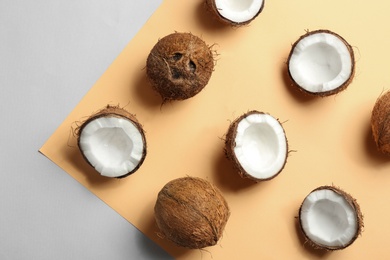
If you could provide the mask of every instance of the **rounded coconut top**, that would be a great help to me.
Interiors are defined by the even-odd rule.
[[[265,0],[205,0],[208,6],[220,21],[224,22],[231,25],[237,26],[249,24],[252,21],[263,11],[264,5]]]
[[[352,244],[361,233],[363,225],[363,217],[359,206],[353,197],[340,189],[332,186],[322,186],[312,191],[304,200],[299,211],[299,220],[302,231],[312,246],[322,249],[331,250],[336,250],[343,249]]]
[[[269,180],[277,176],[283,169],[287,160],[288,150],[288,146],[286,136],[283,128],[279,121],[269,114],[254,110],[244,114],[232,122],[226,135],[225,148],[226,156],[231,160],[241,176],[249,178],[255,181]]]
[[[142,164],[146,156],[147,147],[144,132],[141,126],[133,115],[121,108],[112,106],[108,106],[88,118],[76,131],[78,138],[78,146],[85,160],[98,172],[103,176],[109,177],[122,178],[134,173]]]
[[[348,44],[346,40],[339,35],[328,30],[316,30],[308,33],[300,37],[293,45],[287,62],[289,74],[295,86],[307,93],[320,96],[326,96],[338,93],[349,85],[353,78],[354,72],[354,65],[355,61],[352,47]]]
[[[192,97],[201,91],[208,83],[214,68],[214,58],[210,47],[200,38],[190,33],[179,33],[177,32],[166,36],[158,41],[151,51],[147,59],[146,72],[153,88],[160,94],[164,101],[171,100],[184,100]]]
[[[194,177],[186,177],[173,180],[167,183],[158,194],[157,200],[154,209],[156,222],[162,234],[161,235],[179,246],[194,249],[198,249],[215,245],[221,237],[226,224],[230,215],[229,207],[221,192],[212,184],[206,180]]]

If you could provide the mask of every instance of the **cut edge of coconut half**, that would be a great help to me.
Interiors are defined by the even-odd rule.
[[[331,31],[323,29],[309,32],[299,38],[293,45],[290,52],[287,63],[289,75],[295,85],[305,92],[313,95],[322,96],[327,96],[338,93],[346,88],[352,81],[355,69],[355,61],[353,49],[349,43],[342,37]]]
[[[361,233],[364,226],[363,221],[363,216],[360,210],[360,207],[352,196],[340,189],[333,186],[321,186],[312,191],[304,200],[299,211],[299,221],[301,229],[306,238],[314,248],[329,250],[340,250],[345,248],[352,244]]]
[[[224,22],[229,24],[238,26],[240,25],[244,25],[248,24],[258,16],[262,12],[264,5],[265,0],[242,0],[238,1],[216,0],[206,0],[208,5],[214,12],[220,20]]]
[[[143,129],[134,116],[123,109],[118,107],[109,106],[93,115],[83,123],[77,131],[79,148],[84,158],[97,172],[106,177],[121,178],[125,177],[135,172],[142,164],[146,156],[147,145]]]
[[[249,178],[257,182],[262,181],[269,180],[277,176],[283,169],[286,163],[288,152],[288,144],[284,129],[279,121],[269,114],[257,111],[251,111],[238,118],[230,125],[226,139],[226,145],[225,150],[227,157],[233,161],[241,176]]]

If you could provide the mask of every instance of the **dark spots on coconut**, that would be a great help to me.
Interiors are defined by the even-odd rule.
[[[188,66],[189,64],[189,68],[190,72],[194,73],[196,70],[196,64],[191,60],[190,59]]]
[[[188,33],[173,33],[162,38],[153,48],[148,56],[146,69],[147,75],[152,86],[161,96],[165,100],[183,100],[192,97],[201,91],[207,84],[214,69],[213,54],[205,42],[198,37]]]
[[[180,71],[174,68],[173,67],[171,74],[172,72],[172,78],[174,79],[178,79],[182,77],[182,75]]]
[[[183,54],[181,53],[177,53],[179,52],[175,53],[174,53],[172,57],[173,61],[178,61],[182,58]]]

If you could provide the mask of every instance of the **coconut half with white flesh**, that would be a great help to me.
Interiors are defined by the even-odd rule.
[[[262,12],[264,5],[265,0],[206,0],[207,5],[218,18],[220,20],[228,24],[236,26],[249,24],[252,21]]]
[[[310,193],[304,200],[299,211],[299,222],[303,233],[313,247],[320,249],[331,250],[336,250],[343,249],[352,244],[361,233],[363,226],[363,217],[359,206],[356,201],[352,196],[340,189],[332,186],[321,186]]]
[[[319,96],[328,96],[339,92],[347,87],[353,79],[355,67],[355,61],[353,49],[346,40],[339,35],[328,30],[316,30],[308,33],[300,37],[293,45],[287,62],[288,68],[288,72],[295,86],[307,93]]]
[[[145,158],[147,150],[146,141],[143,129],[134,116],[127,111],[121,108],[112,106],[108,106],[91,116],[77,129],[78,141],[78,146],[83,156],[92,167],[103,176],[109,177],[122,178],[134,173],[142,164]]]
[[[284,129],[279,121],[271,115],[261,112],[253,110],[241,116],[232,122],[226,135],[225,146],[225,151],[227,158],[231,160],[234,166],[242,177],[249,178],[257,182],[271,179],[278,175],[283,169],[286,163],[288,152],[288,144]]]

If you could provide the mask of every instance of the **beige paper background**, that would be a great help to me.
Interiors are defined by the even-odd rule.
[[[387,239],[390,232],[390,206],[388,202],[390,195],[390,160],[377,152],[370,133],[370,114],[376,98],[386,89],[390,88],[389,60],[390,32],[387,28],[390,22],[388,1],[369,2],[360,0],[298,1],[267,0],[262,14],[247,27],[235,28],[222,25],[208,15],[202,0],[175,1],[166,0],[138,34],[128,45],[40,150],[45,155],[76,179],[134,225],[178,259],[388,259],[390,255]],[[204,250],[190,250],[179,248],[158,237],[153,217],[153,207],[158,192],[166,182],[186,175],[199,176],[209,180],[220,188],[229,203],[232,213],[223,236],[218,245]],[[107,104],[119,104],[135,114],[144,127],[148,144],[148,154],[142,167],[133,175],[124,179],[108,179],[97,175],[82,159],[71,131],[79,121]],[[144,68],[147,55],[158,39],[174,31],[191,32],[200,36],[218,52],[218,61],[210,82],[200,94],[189,100],[161,105],[161,99],[151,88],[146,78]],[[357,60],[355,79],[347,90],[335,96],[324,98],[314,98],[303,95],[292,88],[286,73],[285,63],[292,43],[307,30],[321,29],[332,30],[340,34],[353,46]],[[291,152],[284,170],[277,178],[267,182],[256,184],[238,177],[223,154],[223,137],[231,120],[251,109],[267,112],[282,120],[286,132]],[[342,251],[328,253],[311,249],[304,241],[298,229],[296,217],[301,202],[310,191],[319,185],[337,185],[352,194],[359,202],[365,218],[365,228],[362,236],[350,247]]]

